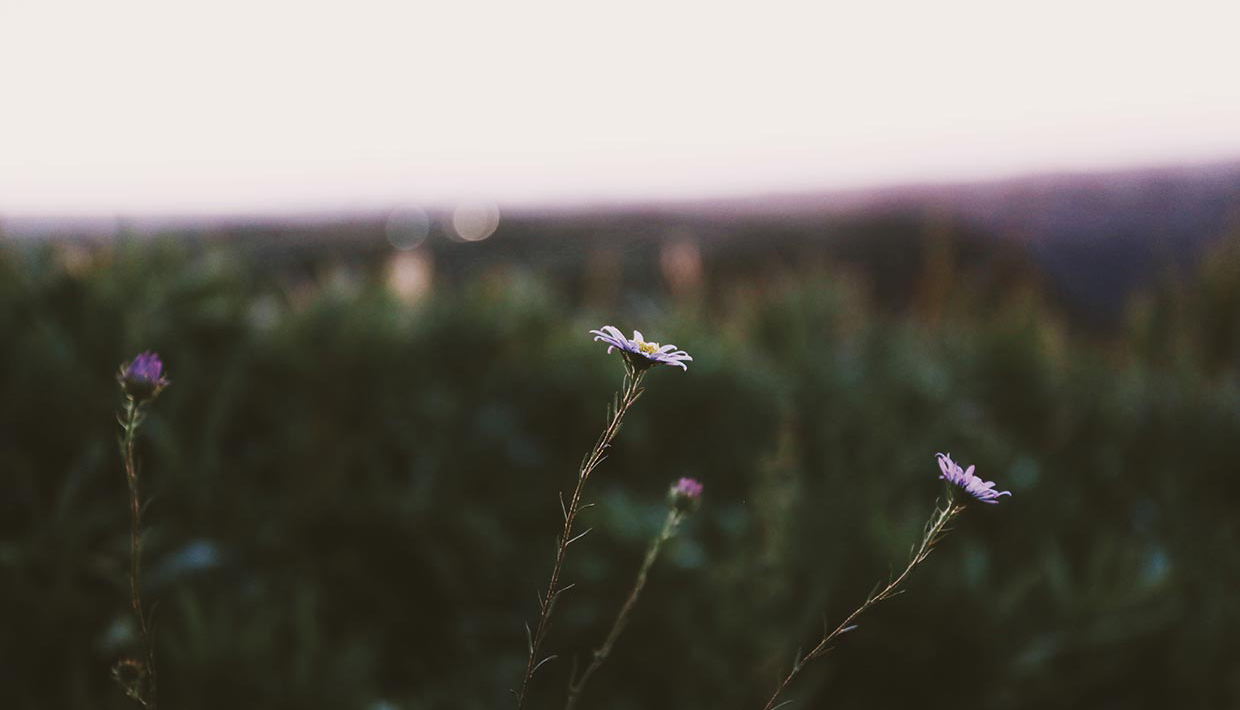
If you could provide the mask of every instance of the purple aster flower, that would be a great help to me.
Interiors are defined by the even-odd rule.
[[[691,510],[699,504],[704,485],[694,479],[686,477],[682,477],[670,488],[668,496],[669,504],[683,512]]]
[[[938,453],[937,457],[941,472],[940,479],[944,480],[962,490],[980,502],[991,504],[997,503],[997,498],[1006,495],[1011,496],[1009,491],[994,491],[995,481],[985,481],[974,474],[975,466],[971,465],[965,471],[951,459],[950,454]]]
[[[687,370],[686,361],[692,361],[692,357],[685,352],[676,349],[674,345],[661,345],[655,342],[647,342],[640,331],[634,331],[632,339],[625,338],[617,328],[607,325],[598,330],[589,331],[595,336],[594,340],[607,343],[609,355],[613,350],[620,350],[630,365],[639,372],[657,364],[674,365]]]
[[[138,355],[129,363],[122,366],[119,380],[126,394],[139,402],[153,398],[170,382],[163,376],[163,366],[159,357],[156,353],[148,351]]]

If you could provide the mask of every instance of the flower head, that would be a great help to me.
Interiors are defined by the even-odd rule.
[[[595,336],[594,340],[608,344],[608,354],[617,349],[621,351],[629,365],[640,372],[656,364],[675,365],[687,370],[686,361],[693,361],[685,351],[677,350],[675,345],[661,345],[656,342],[647,342],[640,331],[634,331],[632,339],[627,338],[615,327],[609,325],[589,332]]]
[[[937,457],[941,472],[940,479],[944,480],[967,493],[975,499],[981,502],[991,504],[997,503],[997,498],[1006,495],[1011,496],[1009,491],[994,491],[995,481],[985,481],[974,474],[975,466],[971,465],[965,470],[953,461],[949,454],[938,453]]]
[[[682,476],[670,489],[668,495],[669,504],[682,512],[686,512],[695,508],[699,504],[703,488],[702,484],[694,479]]]
[[[139,402],[155,397],[169,382],[163,375],[163,366],[159,357],[156,353],[148,351],[138,355],[129,363],[122,366],[118,379],[126,395]]]

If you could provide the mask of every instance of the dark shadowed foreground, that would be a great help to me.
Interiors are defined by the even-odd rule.
[[[706,484],[701,509],[666,546],[626,630],[581,708],[760,708],[795,656],[858,604],[893,569],[901,569],[941,491],[934,454],[946,450],[1013,492],[1001,505],[971,510],[908,583],[909,592],[875,609],[790,688],[795,708],[1223,708],[1240,706],[1240,516],[1240,263],[1225,244],[1177,283],[1136,299],[1108,335],[1066,325],[1032,279],[996,279],[940,256],[915,263],[906,301],[891,309],[856,272],[808,260],[735,278],[708,267],[646,290],[592,280],[589,260],[554,266],[586,275],[569,286],[541,263],[506,264],[427,287],[416,260],[346,267],[326,259],[290,276],[230,251],[127,244],[89,252],[51,248],[0,250],[0,616],[0,705],[12,709],[128,707],[107,672],[136,643],[127,605],[127,485],[116,450],[117,364],[139,350],[158,349],[173,381],[147,419],[138,449],[148,493],[145,600],[154,601],[162,706],[182,710],[507,708],[526,662],[525,633],[549,569],[561,513],[557,499],[599,431],[622,370],[586,333],[607,322],[689,350],[693,366],[652,372],[611,453],[594,474],[581,524],[595,530],[574,547],[563,577],[577,585],[562,598],[544,647],[561,656],[538,673],[528,707],[561,708],[574,654],[583,663],[605,633],[662,518],[668,483],[688,475]]]

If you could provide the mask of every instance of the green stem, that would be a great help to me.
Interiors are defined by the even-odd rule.
[[[683,519],[682,513],[673,508],[668,513],[661,530],[652,540],[636,578],[634,586],[619,612],[604,642],[593,654],[591,662],[579,678],[570,681],[565,710],[573,710],[589,678],[606,660],[626,624],[630,613],[634,607],[646,583],[648,574],[663,544],[674,535],[677,527]]]
[[[131,605],[144,655],[145,691],[142,690],[142,678],[138,678],[139,690],[135,699],[146,708],[157,710],[157,687],[153,645],[146,615],[140,594],[141,564],[141,518],[142,510],[135,450],[135,442],[141,419],[141,406],[131,398],[127,398],[123,423],[122,455],[129,491],[130,515],[130,569],[129,576]]]
[[[807,663],[820,656],[830,649],[831,643],[841,635],[851,630],[854,621],[874,605],[893,596],[915,567],[925,560],[945,532],[946,525],[966,508],[962,505],[957,505],[949,495],[946,506],[937,508],[927,525],[921,542],[905,569],[881,590],[873,594],[832,631],[825,633],[818,645],[796,660],[790,672],[785,676],[762,710],[773,710],[780,695]]]
[[[577,482],[569,503],[565,507],[562,496],[563,528],[557,543],[557,549],[551,576],[545,594],[539,599],[540,607],[539,618],[533,631],[529,633],[529,657],[519,692],[515,693],[517,710],[522,710],[526,700],[530,681],[537,669],[554,656],[539,660],[538,655],[546,635],[553,608],[560,594],[572,586],[560,587],[560,577],[568,546],[584,534],[573,536],[573,526],[579,512],[582,508],[582,496],[585,484],[592,472],[601,462],[617,433],[624,416],[644,391],[639,387],[645,372],[626,366],[626,374],[621,390],[606,428],[580,467]]]

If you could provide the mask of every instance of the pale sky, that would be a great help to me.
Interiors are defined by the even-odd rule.
[[[281,0],[0,0],[0,214],[138,214],[349,209],[476,199],[521,203],[723,196],[1240,158],[1240,2],[1096,2],[1089,0],[863,2],[542,2],[408,2]]]

